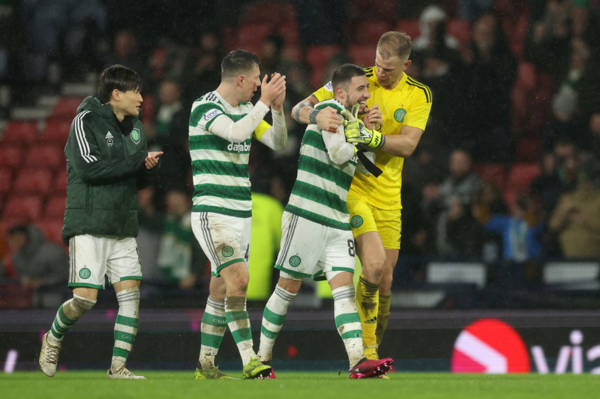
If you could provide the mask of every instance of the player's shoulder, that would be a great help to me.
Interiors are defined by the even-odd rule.
[[[223,105],[218,96],[213,92],[208,92],[195,100],[192,105],[192,112],[199,112],[204,113],[214,109],[217,110],[223,111],[224,109]]]
[[[339,112],[341,112],[344,108],[344,107],[340,102],[335,99],[327,99],[316,104],[314,108],[317,109],[322,109],[327,107],[331,107],[335,109]]]
[[[432,102],[432,93],[430,88],[426,85],[407,75],[406,74],[406,78],[405,82],[408,87],[420,98],[425,100],[425,102],[430,103]]]

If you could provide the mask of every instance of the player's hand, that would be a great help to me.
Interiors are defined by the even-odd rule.
[[[361,120],[353,120],[355,121],[345,122],[344,130],[347,142],[357,144],[361,144],[365,145],[371,149],[381,148],[385,142],[385,138],[378,130],[367,129]]]
[[[273,73],[270,79],[268,79],[268,75],[264,76],[261,83],[261,95],[260,100],[265,104],[270,107],[272,106],[274,101],[283,94],[285,94],[286,86],[286,80],[285,76],[278,73]]]
[[[279,112],[283,112],[283,105],[285,100],[286,94],[286,88],[284,83],[284,89],[282,93],[277,97],[274,99],[271,105],[272,108]]]
[[[368,109],[363,117],[363,121],[368,129],[372,129],[379,130],[381,129],[382,121],[382,114],[378,106],[379,105],[375,105]]]
[[[145,166],[147,170],[154,168],[157,164],[158,166],[159,158],[162,156],[163,152],[148,152],[148,154],[146,158],[145,159]]]
[[[358,114],[360,106],[359,104],[355,104],[352,109],[351,111],[344,109],[340,112],[344,118],[346,122],[353,122],[357,120],[358,120]]]
[[[334,108],[330,107],[326,107],[319,111],[316,117],[317,126],[322,130],[325,130],[331,132],[336,132],[338,127],[342,125],[344,120],[337,112]]]

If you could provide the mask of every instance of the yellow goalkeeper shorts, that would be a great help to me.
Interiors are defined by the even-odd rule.
[[[350,224],[355,238],[367,232],[373,231],[378,232],[386,249],[400,249],[401,227],[401,209],[393,210],[385,210],[374,207],[362,198],[349,192],[347,199],[347,205],[350,216]]]

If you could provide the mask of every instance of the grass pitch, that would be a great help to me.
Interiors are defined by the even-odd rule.
[[[76,371],[58,372],[54,378],[45,377],[41,372],[16,372],[12,374],[0,374],[0,398],[5,399],[42,399],[141,398],[145,399],[164,398],[182,399],[187,398],[249,399],[254,398],[268,399],[272,398],[295,399],[342,399],[359,398],[363,399],[422,398],[458,399],[471,398],[542,398],[546,399],[563,398],[596,398],[600,389],[600,376],[590,375],[541,375],[533,374],[511,375],[490,375],[435,373],[392,373],[389,380],[349,380],[347,375],[330,372],[277,372],[276,380],[238,380],[194,381],[192,372],[164,372],[135,370],[140,374],[146,376],[148,380],[134,381],[108,380],[103,372],[97,371],[84,372]]]

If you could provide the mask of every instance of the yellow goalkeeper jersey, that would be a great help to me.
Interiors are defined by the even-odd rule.
[[[403,126],[410,126],[425,130],[432,103],[432,95],[430,89],[425,85],[413,79],[404,73],[399,83],[392,90],[383,88],[377,80],[376,66],[365,68],[366,75],[369,81],[369,91],[371,96],[367,101],[367,105],[371,107],[377,104],[382,114],[382,125],[381,132],[385,135],[391,135],[400,134]],[[375,164],[384,172],[378,177],[356,173],[353,179],[350,192],[359,195],[364,198],[374,207],[390,210],[401,209],[401,197],[402,173],[404,158],[392,155],[380,150],[375,150]],[[319,102],[335,97],[332,86],[330,82],[313,93]]]

